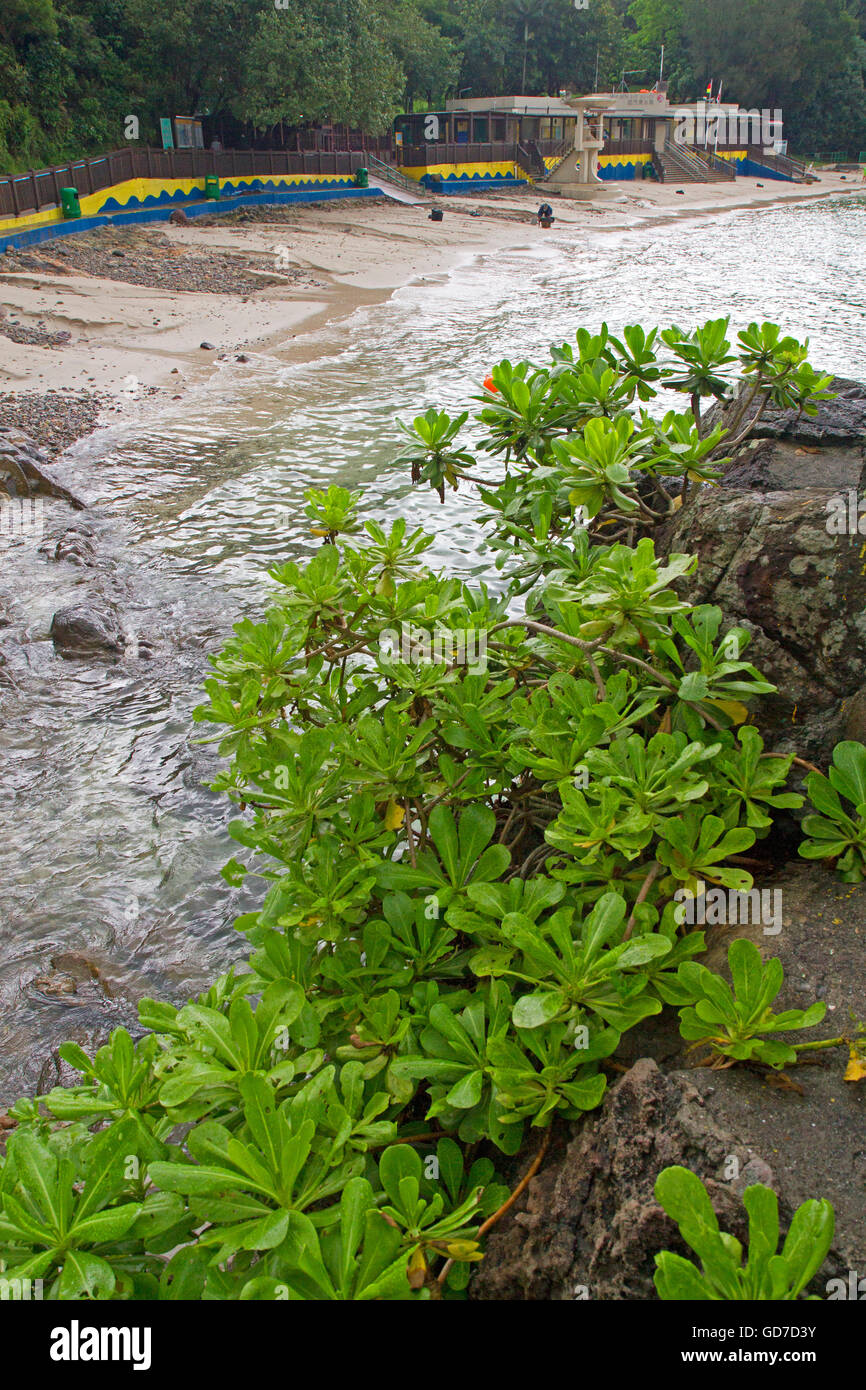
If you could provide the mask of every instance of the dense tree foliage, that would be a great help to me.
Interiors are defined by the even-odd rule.
[[[0,17],[0,166],[15,170],[123,144],[127,115],[138,116],[142,140],[156,141],[159,115],[204,113],[224,119],[231,131],[258,132],[328,118],[380,133],[405,106],[441,104],[448,96],[519,92],[539,94],[612,87],[624,78],[633,89],[655,83],[664,44],[664,73],[674,100],[695,99],[711,79],[742,105],[782,109],[789,138],[800,151],[866,148],[866,0],[592,0],[581,10],[570,0],[160,0],[4,0]]]

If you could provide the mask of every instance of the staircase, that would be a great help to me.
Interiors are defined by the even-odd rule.
[[[552,152],[557,162],[549,168],[535,140],[527,140],[525,144],[521,143],[516,147],[515,162],[532,182],[538,183],[546,181],[558,170],[573,148],[571,140],[562,140]]]
[[[699,183],[730,181],[735,177],[734,171],[727,166],[725,161],[716,158],[714,162],[704,156],[704,152],[698,153],[681,144],[676,144],[667,140],[663,150],[654,155],[653,164],[662,182]]]
[[[542,180],[547,176],[547,169],[537,144],[534,140],[518,144],[515,161],[531,181]]]
[[[736,170],[734,164],[720,156],[712,150],[694,148],[689,151],[707,163],[710,173],[711,181],[736,181]]]
[[[562,140],[555,149],[553,153],[556,162],[549,167],[545,166],[545,172],[539,181],[547,181],[557,172],[573,150],[573,143],[569,140]]]

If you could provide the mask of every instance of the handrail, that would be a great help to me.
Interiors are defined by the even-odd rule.
[[[367,158],[367,166],[370,172],[382,179],[390,182],[404,191],[411,193],[418,197],[423,197],[426,191],[423,185],[407,176],[399,169],[386,163],[375,156],[368,153]]]
[[[797,160],[790,156],[773,153],[768,154],[760,147],[750,145],[747,150],[747,155],[757,163],[761,163],[766,167],[788,175],[796,180],[806,180],[806,167],[804,162]]]

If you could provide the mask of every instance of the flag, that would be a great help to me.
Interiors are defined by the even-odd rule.
[[[711,79],[707,86],[706,91],[706,96],[711,99],[712,95],[712,89],[713,83]]]
[[[721,80],[720,81],[716,97],[716,101],[719,102],[721,101],[722,89],[723,84]]]

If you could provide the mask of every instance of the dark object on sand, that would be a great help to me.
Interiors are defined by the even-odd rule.
[[[436,222],[443,222],[443,209],[434,206],[429,215],[429,220]]]
[[[190,225],[190,220],[182,209],[176,209],[172,211],[169,220],[171,224],[178,225]]]
[[[552,208],[549,203],[542,203],[539,208],[537,214],[538,224],[540,227],[549,228],[555,219]]]

